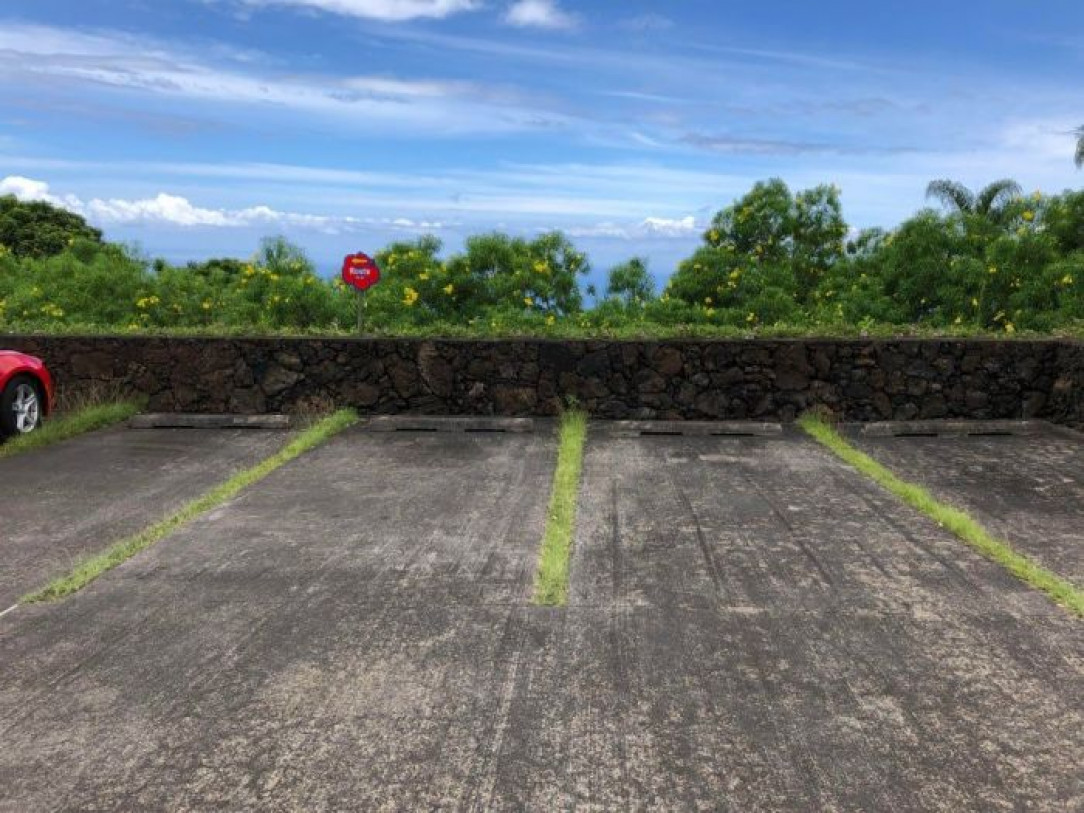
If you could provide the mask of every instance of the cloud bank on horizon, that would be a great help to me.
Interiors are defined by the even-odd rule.
[[[841,186],[846,214],[854,226],[891,225],[921,206],[927,180],[947,176],[974,185],[1010,175],[1029,188],[1058,189],[1081,184],[1072,164],[1072,130],[1084,121],[1078,78],[1084,69],[1084,43],[1062,33],[1084,27],[1084,6],[1051,0],[1038,16],[1020,4],[991,0],[978,27],[966,11],[927,2],[868,4],[845,0],[826,9],[804,3],[720,11],[711,0],[691,0],[660,13],[658,4],[521,0],[184,0],[153,8],[141,0],[10,0],[0,12],[0,192],[57,203],[84,215],[115,239],[138,240],[148,252],[183,261],[221,253],[248,254],[261,234],[285,232],[325,263],[354,248],[432,231],[453,247],[471,233],[496,229],[526,234],[560,228],[584,243],[599,267],[639,253],[662,275],[693,247],[710,217],[759,179],[777,176],[798,187],[825,182]]]

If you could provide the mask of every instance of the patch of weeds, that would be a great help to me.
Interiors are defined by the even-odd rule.
[[[562,412],[559,429],[559,448],[547,518],[538,564],[533,602],[545,606],[564,606],[567,602],[569,583],[569,572],[584,445],[587,429],[587,415],[578,409]]]
[[[49,445],[88,432],[100,429],[125,421],[140,411],[142,405],[134,400],[109,403],[101,403],[85,406],[59,414],[44,421],[40,427],[29,434],[12,436],[0,446],[0,458],[4,458]]]
[[[849,444],[834,428],[817,415],[807,414],[798,421],[802,429],[842,459],[904,502],[936,521],[985,557],[1002,566],[1020,580],[1046,594],[1054,601],[1078,616],[1084,617],[1084,591],[1065,579],[1016,551],[1006,542],[993,536],[977,521],[965,512],[938,500],[921,486],[901,479],[877,461]]]
[[[245,489],[263,479],[288,462],[319,445],[355,423],[358,415],[352,410],[341,410],[336,412],[296,435],[275,454],[256,465],[238,473],[201,496],[189,502],[169,516],[132,536],[117,542],[105,550],[83,560],[69,574],[55,579],[41,589],[24,597],[21,603],[27,603],[57,600],[78,591],[105,573],[174,532],[192,520],[232,499]]]
[[[324,394],[315,394],[298,400],[289,412],[291,425],[299,429],[306,429],[316,424],[336,411],[336,403],[331,396]]]

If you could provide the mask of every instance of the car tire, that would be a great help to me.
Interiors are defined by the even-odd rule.
[[[36,380],[29,376],[19,375],[11,380],[0,395],[0,436],[11,436],[27,434],[38,429],[41,424],[45,406],[41,386]]]

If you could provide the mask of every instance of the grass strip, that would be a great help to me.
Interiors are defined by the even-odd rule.
[[[46,421],[37,429],[29,434],[13,436],[0,445],[0,459],[9,457],[56,443],[84,433],[107,427],[125,421],[140,411],[140,403],[133,401],[123,401],[89,406]]]
[[[802,429],[846,462],[906,503],[934,520],[984,556],[1003,567],[1023,582],[1045,593],[1054,601],[1078,616],[1084,617],[1084,590],[1013,549],[1010,544],[995,537],[966,512],[938,500],[923,487],[898,477],[880,463],[851,445],[829,424],[818,415],[806,414],[798,421]]]
[[[587,416],[582,410],[564,411],[560,421],[558,458],[554,476],[545,529],[541,545],[534,594],[534,603],[543,606],[564,606],[567,602],[569,583],[569,572],[584,445],[587,429]]]
[[[24,597],[20,603],[52,601],[65,597],[81,589],[105,573],[169,535],[200,515],[221,505],[245,489],[261,480],[288,462],[321,444],[358,421],[354,410],[339,410],[295,436],[275,454],[256,465],[238,473],[199,497],[189,502],[172,514],[134,535],[116,542],[105,550],[87,558],[75,566],[71,572],[55,579],[39,590]]]

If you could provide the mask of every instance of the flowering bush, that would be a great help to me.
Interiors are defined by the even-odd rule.
[[[579,280],[588,270],[587,259],[562,233],[549,233],[530,239],[495,233],[468,238],[464,250],[442,258],[442,244],[435,236],[394,243],[376,254],[383,280],[363,296],[365,328],[389,334],[437,330],[459,333],[616,334],[747,332],[926,327],[937,331],[1047,331],[1084,326],[1084,192],[1007,197],[992,216],[979,207],[921,211],[891,231],[872,229],[850,235],[842,218],[838,190],[825,186],[792,194],[780,180],[763,183],[714,218],[692,256],[682,262],[658,298],[645,262],[637,258],[612,268],[603,298],[584,311]],[[266,240],[251,260],[221,259],[175,266],[99,240],[92,234],[71,236],[40,257],[0,243],[0,329],[27,329],[352,331],[358,296],[338,279],[322,279],[302,251],[280,238]],[[45,247],[19,231],[23,246]]]

